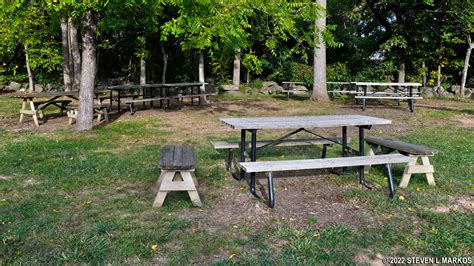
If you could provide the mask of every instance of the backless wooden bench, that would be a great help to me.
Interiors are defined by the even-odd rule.
[[[428,157],[435,155],[438,151],[434,149],[427,147],[404,142],[397,139],[392,138],[370,137],[364,138],[370,147],[369,155],[373,156],[377,154],[387,154],[397,150],[400,153],[414,158],[415,159],[408,163],[404,171],[399,187],[406,188],[410,180],[412,174],[420,173],[425,174],[429,185],[435,185],[433,173],[435,168],[431,165]],[[422,164],[418,166],[417,162],[420,157]],[[376,150],[380,147],[380,151]],[[365,171],[369,171],[367,167]]]
[[[196,156],[194,148],[191,146],[178,146],[164,146],[161,151],[160,165],[161,173],[156,185],[157,190],[157,194],[152,207],[160,207],[162,206],[168,192],[173,191],[187,191],[191,200],[195,206],[203,206],[196,188],[198,184],[194,173],[196,166]]]

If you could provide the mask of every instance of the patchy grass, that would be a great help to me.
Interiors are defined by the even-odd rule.
[[[259,200],[248,197],[244,203],[252,209],[260,209],[249,224],[244,211],[234,214],[241,219],[208,227],[204,218],[218,211],[224,215],[233,209],[217,210],[228,203],[246,196],[246,187],[230,178],[224,170],[225,155],[212,149],[208,140],[238,140],[239,132],[226,129],[218,121],[218,117],[233,116],[349,114],[362,112],[345,101],[324,104],[259,96],[245,97],[226,96],[218,98],[216,103],[206,108],[195,107],[179,111],[169,110],[165,112],[140,111],[133,117],[123,117],[87,133],[77,133],[68,127],[42,134],[41,129],[0,127],[0,237],[0,264],[150,263],[161,264],[234,264],[348,264],[356,262],[357,254],[366,254],[368,259],[376,259],[378,253],[384,256],[413,256],[452,257],[473,255],[473,237],[472,206],[459,205],[460,200],[473,204],[474,168],[474,135],[473,130],[448,121],[449,117],[460,115],[472,116],[472,102],[426,101],[413,115],[404,108],[387,106],[369,108],[365,114],[393,119],[394,125],[371,130],[370,134],[397,136],[404,140],[436,148],[440,152],[431,159],[436,170],[435,177],[438,186],[429,187],[421,174],[413,176],[407,189],[396,190],[404,198],[388,199],[385,179],[381,168],[373,168],[366,179],[375,185],[373,190],[361,189],[355,182],[357,173],[351,170],[348,176],[329,175],[326,183],[313,185],[340,188],[342,199],[326,197],[321,205],[337,201],[351,209],[367,210],[368,221],[354,227],[337,222],[338,217],[333,217],[334,224],[322,224],[322,214],[308,214],[299,220],[293,216],[292,210],[267,210]],[[188,143],[196,146],[199,162],[196,172],[204,205],[202,209],[193,208],[185,193],[170,194],[162,209],[151,209],[154,196],[153,186],[159,174],[157,164],[162,146],[170,143]],[[319,157],[321,149],[307,146],[288,149],[278,148],[259,152],[259,159],[291,159]],[[0,118],[16,119],[18,100],[0,97]],[[269,131],[258,135],[264,138],[276,137],[283,132]],[[447,213],[434,211],[439,206],[453,206]],[[403,167],[393,169],[398,184]],[[340,134],[339,130],[328,130],[321,133],[332,136]],[[357,146],[355,131],[351,129],[352,145]],[[338,156],[338,147],[329,151],[329,156]],[[271,219],[258,219],[268,212],[273,215]],[[294,211],[303,210],[297,206],[305,202],[294,202]],[[277,196],[284,189],[280,185],[277,189]],[[276,209],[283,205],[277,201]]]

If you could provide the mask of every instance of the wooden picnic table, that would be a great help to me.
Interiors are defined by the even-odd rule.
[[[280,141],[302,131],[321,137],[323,137],[312,131],[312,129],[323,128],[342,128],[342,156],[346,157],[351,148],[347,144],[347,127],[357,127],[359,130],[359,148],[358,152],[360,156],[364,156],[364,130],[369,129],[375,125],[384,125],[391,124],[390,120],[368,116],[358,115],[329,115],[325,116],[298,116],[276,117],[261,117],[221,118],[221,122],[233,129],[237,129],[241,131],[241,141],[240,139],[241,155],[240,162],[245,162],[246,133],[250,131],[251,137],[251,151],[250,156],[251,162],[256,162],[257,158],[257,130],[274,129],[282,130],[286,129],[295,130],[274,141]],[[255,195],[255,173],[250,173],[250,192]],[[359,182],[365,186],[364,171],[364,166],[359,166]],[[241,167],[240,176],[241,180],[245,179],[245,173]]]
[[[22,107],[19,112],[20,114],[20,118],[19,122],[22,123],[23,121],[24,115],[32,115],[35,125],[39,127],[39,123],[38,118],[43,118],[43,114],[42,110],[51,105],[59,108],[62,112],[67,110],[67,106],[72,100],[58,100],[59,98],[64,97],[76,100],[78,100],[79,96],[79,91],[61,91],[59,92],[23,93],[19,93],[9,94],[8,96],[12,98],[20,98],[23,100]],[[111,94],[111,91],[107,90],[94,90],[94,93],[97,99],[100,94],[109,93]],[[49,98],[46,100],[37,101],[37,98]]]
[[[419,91],[414,94],[414,89],[419,87],[423,84],[418,83],[408,82],[401,83],[387,82],[356,82],[352,83],[356,86],[356,91],[359,93],[354,98],[362,100],[362,107],[364,111],[366,108],[366,99],[391,99],[396,101],[397,105],[400,105],[400,100],[407,100],[408,102],[409,109],[412,113],[414,110],[414,99],[423,99],[419,95]],[[392,87],[394,88],[393,92],[381,92],[376,90],[368,90],[374,88],[379,88],[381,87]]]
[[[172,88],[180,92],[181,96],[186,88],[190,88],[191,93],[183,97],[191,97],[191,104],[194,104],[194,100],[192,96],[197,95],[196,97],[200,96],[200,88],[203,86],[208,85],[208,83],[192,82],[186,82],[182,83],[164,83],[142,84],[119,85],[113,86],[109,86],[108,89],[117,92],[118,111],[121,105],[121,100],[123,97],[123,91],[129,90],[142,91],[137,94],[133,95],[127,95],[125,96],[143,97],[143,99],[147,98],[154,99],[156,96],[160,103],[160,107],[163,107],[163,101],[166,100],[168,107],[172,96],[170,92]],[[110,110],[112,107],[112,95],[110,101]],[[153,107],[153,100],[150,100],[150,106]],[[194,93],[194,88],[197,88],[197,93]],[[201,103],[201,98],[199,98],[199,103]],[[142,101],[144,105],[146,101]]]
[[[287,88],[282,90],[282,92],[287,93],[287,97],[288,101],[290,98],[290,94],[295,94],[293,93],[297,92],[294,88],[295,85],[302,85],[306,84],[304,82],[296,81],[283,81],[282,84],[287,85]]]

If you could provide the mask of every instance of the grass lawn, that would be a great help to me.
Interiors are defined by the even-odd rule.
[[[131,116],[127,113],[111,114],[112,121],[86,133],[77,133],[67,123],[67,118],[54,116],[37,129],[29,119],[23,126],[17,123],[20,100],[0,97],[0,264],[73,263],[258,264],[371,263],[390,256],[457,257],[474,256],[474,192],[474,101],[422,100],[412,114],[404,104],[397,108],[390,103],[371,106],[364,112],[350,101],[324,103],[259,96],[254,97],[218,97],[211,105],[186,107],[180,110],[142,110]],[[276,181],[276,207],[272,210],[267,208],[264,201],[255,198],[248,193],[246,184],[233,180],[225,170],[225,154],[215,151],[208,142],[214,140],[237,140],[241,134],[219,123],[219,117],[297,115],[362,114],[391,119],[392,125],[375,127],[368,131],[368,135],[391,136],[438,149],[439,153],[431,159],[435,169],[436,187],[428,186],[424,176],[414,174],[407,189],[397,189],[396,199],[387,198],[388,191],[382,168],[373,168],[366,178],[376,187],[370,191],[358,186],[356,169],[345,176],[305,174],[294,178],[281,178]],[[195,209],[185,193],[170,194],[161,209],[151,208],[155,194],[153,187],[159,175],[157,164],[162,145],[184,143],[195,146],[198,158],[197,178],[200,184],[199,190],[204,207]],[[320,149],[306,146],[262,151],[260,158],[276,159],[319,158]],[[277,137],[282,131],[261,131],[262,138]],[[340,135],[339,129],[325,129],[319,133],[331,136]],[[357,147],[356,129],[349,129],[352,146]],[[396,183],[400,180],[403,166],[394,168]],[[338,156],[339,150],[333,147],[328,155]]]

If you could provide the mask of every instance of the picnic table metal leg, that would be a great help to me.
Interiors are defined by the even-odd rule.
[[[245,156],[246,138],[246,130],[242,129],[241,132],[241,145],[240,143],[241,151],[241,162],[245,162]],[[241,167],[240,172],[240,181],[245,180],[245,172]]]
[[[113,96],[113,92],[114,91],[110,90],[109,97],[109,102],[110,100],[109,105],[109,111],[112,111],[112,106]]]
[[[342,157],[346,157],[347,155],[347,148],[346,150],[347,144],[347,127],[345,126],[343,127],[342,128]],[[343,175],[347,174],[347,168],[345,167],[341,170],[343,171]]]
[[[268,172],[267,174],[268,184],[268,206],[271,208],[273,208],[275,203],[274,192],[274,188],[273,181],[272,172]]]
[[[365,127],[361,126],[359,128],[359,156],[363,156],[365,155],[364,148],[365,143],[364,142],[364,128]],[[359,180],[360,184],[365,185],[364,174],[364,166],[359,166]]]
[[[120,109],[121,97],[121,90],[118,90],[118,100],[117,98],[118,104],[118,110],[120,113]]]
[[[393,198],[395,194],[394,187],[393,178],[391,169],[391,165],[389,164],[387,164],[386,167],[386,169],[388,177],[388,183],[390,191],[389,197]]]
[[[409,102],[408,103],[410,112],[413,112],[414,110],[414,101],[413,99],[409,99]],[[409,96],[412,97],[413,95],[413,87],[410,87],[409,90]]]
[[[256,160],[256,138],[257,130],[251,130],[251,162],[255,162]],[[250,192],[254,195],[256,196],[256,184],[255,180],[256,176],[256,173],[251,173],[250,176]]]

